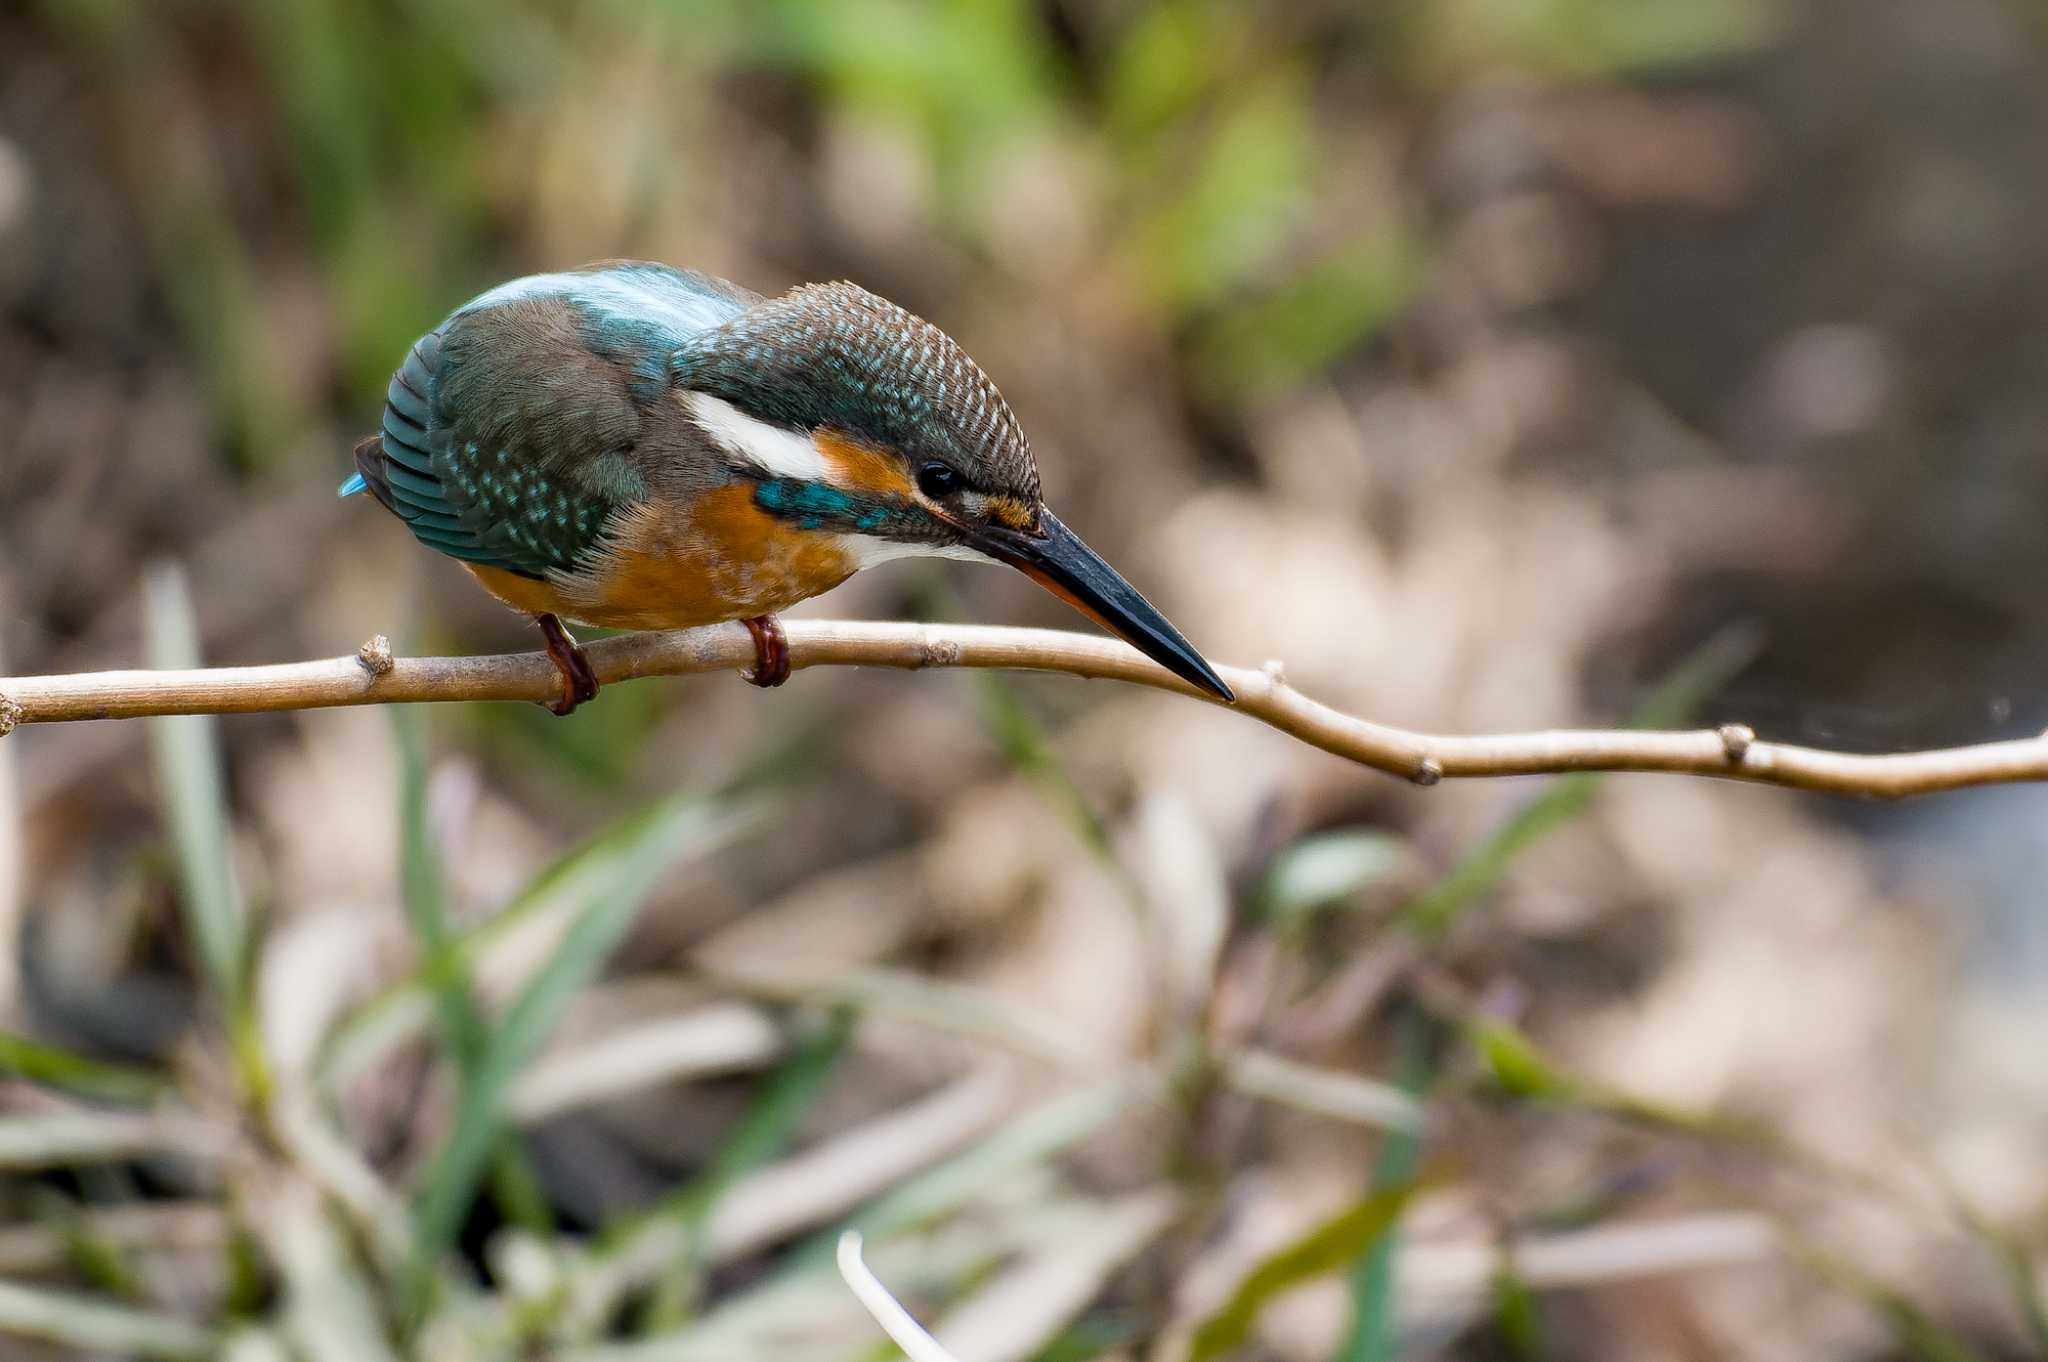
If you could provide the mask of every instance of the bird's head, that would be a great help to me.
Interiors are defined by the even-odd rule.
[[[1044,506],[1037,467],[1021,429],[996,387],[954,341],[937,328],[853,284],[805,286],[754,306],[697,338],[673,357],[673,380],[692,417],[756,484],[755,504],[805,530],[840,534],[861,567],[902,555],[925,554],[992,560],[1017,568],[1186,681],[1225,700],[1233,698],[1226,684],[1166,619]]]

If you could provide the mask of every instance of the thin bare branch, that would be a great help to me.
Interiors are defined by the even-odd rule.
[[[1991,784],[2048,780],[2048,736],[1891,755],[1852,754],[1764,741],[1739,723],[1704,731],[1560,730],[1498,735],[1437,735],[1372,723],[1319,703],[1289,686],[1278,663],[1260,669],[1216,668],[1238,695],[1234,708],[1323,751],[1426,785],[1446,778],[1598,771],[1664,772],[1719,777],[1846,795],[1889,798]],[[374,641],[349,656],[270,666],[169,671],[124,671],[0,679],[0,737],[20,724],[175,714],[244,713],[370,704],[479,700],[546,701],[559,693],[559,676],[542,652],[467,657],[395,658]],[[793,668],[857,665],[907,669],[954,667],[1034,670],[1144,685],[1199,699],[1208,698],[1114,639],[1068,632],[998,627],[817,620],[786,621]],[[595,642],[587,650],[601,683],[737,669],[752,665],[755,647],[743,626],[728,624],[673,632],[624,635]]]

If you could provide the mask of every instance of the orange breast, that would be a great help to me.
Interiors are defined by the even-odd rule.
[[[531,613],[553,612],[590,625],[633,629],[680,628],[777,612],[838,585],[858,566],[834,533],[803,530],[756,507],[749,484],[739,483],[712,490],[690,502],[655,499],[623,515],[613,530],[610,547],[583,572],[538,581],[487,567],[469,566],[484,587],[515,608]]]

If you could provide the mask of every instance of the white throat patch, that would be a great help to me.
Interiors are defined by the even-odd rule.
[[[932,545],[890,540],[859,534],[842,535],[841,546],[856,563],[859,570],[898,559],[913,557],[936,557],[983,563],[996,564],[996,560],[966,545]]]
[[[724,399],[693,390],[679,396],[690,416],[722,450],[769,476],[830,485],[832,471],[823,454],[807,435],[781,428],[745,414]],[[938,557],[985,563],[997,561],[966,545],[933,545],[887,539],[849,532],[839,542],[859,570],[906,557]]]

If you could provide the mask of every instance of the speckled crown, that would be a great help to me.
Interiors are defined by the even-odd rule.
[[[1040,499],[1039,476],[1023,430],[995,385],[957,343],[937,327],[852,283],[805,285],[762,303],[696,338],[673,357],[678,384],[719,397],[751,415],[794,428],[834,427],[903,453],[913,464],[934,458],[950,464],[978,491]]]

